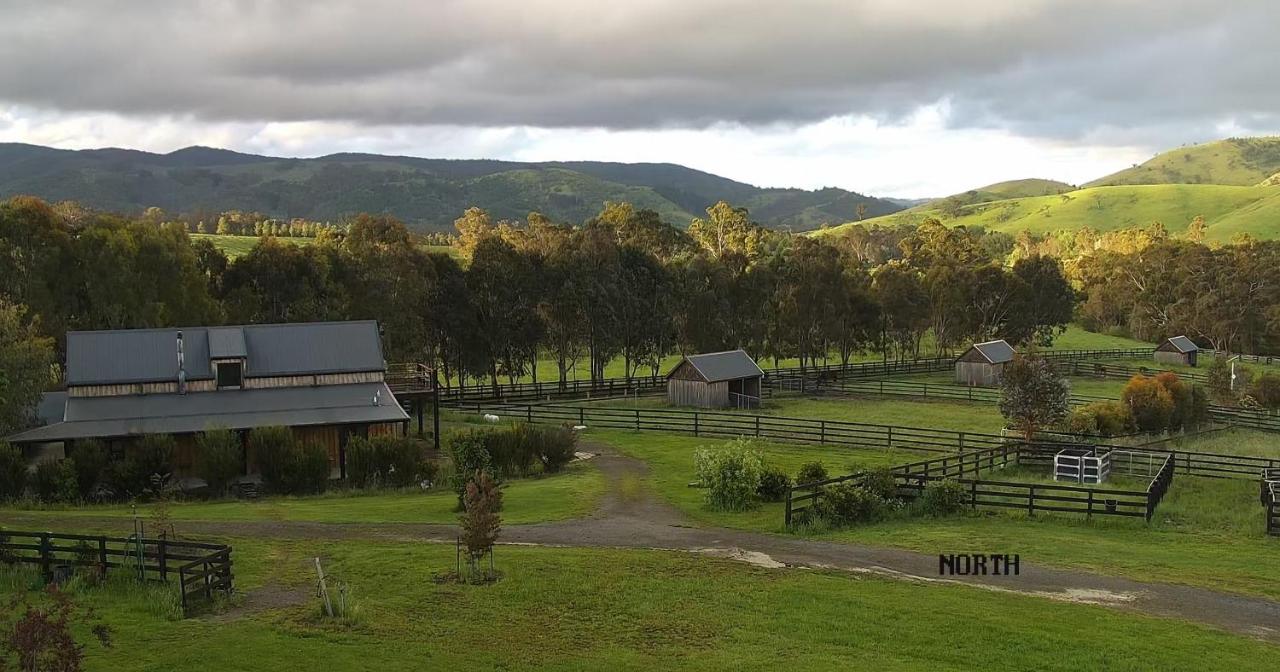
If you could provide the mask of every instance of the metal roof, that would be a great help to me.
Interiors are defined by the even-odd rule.
[[[684,358],[699,374],[707,382],[717,382],[763,376],[763,372],[756,363],[745,351],[740,349],[729,351],[691,355]]]
[[[409,419],[385,383],[356,384],[282,388],[227,390],[181,394],[162,394],[103,397],[72,397],[67,399],[64,421],[19,433],[7,439],[16,443],[34,443],[86,438],[108,438],[160,433],[167,434],[193,433],[212,428],[243,429],[270,426],[296,426],[399,422]]]
[[[208,348],[209,358],[214,359],[246,358],[248,356],[243,327],[219,327],[207,329]]]
[[[385,365],[377,323],[373,321],[350,321],[251,325],[232,327],[195,327],[79,332],[69,332],[67,339],[67,384],[73,386],[173,381],[177,379],[177,334],[183,333],[184,366],[188,380],[212,379],[210,358],[243,356],[247,359],[245,375],[251,377],[382,371]]]
[[[987,361],[993,364],[1009,362],[1014,358],[1015,352],[1013,348],[1004,340],[995,340],[982,343],[975,344],[971,347],[977,350]]]
[[[1198,351],[1198,347],[1192,340],[1185,336],[1176,336],[1167,339],[1166,342],[1173,347],[1180,353],[1185,353]]]
[[[56,391],[44,393],[36,409],[36,416],[43,424],[51,424],[57,422],[61,422],[64,418],[64,413],[65,405],[68,395],[66,391]]]

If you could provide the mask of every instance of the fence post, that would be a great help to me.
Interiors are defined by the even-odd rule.
[[[98,537],[98,569],[104,578],[107,576],[107,537]]]
[[[42,532],[40,539],[40,563],[42,575],[45,581],[48,582],[52,580],[51,563],[50,532]]]
[[[1094,492],[1091,487],[1088,492],[1088,499],[1086,517],[1087,519],[1091,519],[1092,513],[1094,506]]]
[[[825,420],[820,420],[820,444],[825,444]]]
[[[635,429],[637,432],[640,431],[640,411],[637,407],[635,410]]]
[[[585,426],[585,420],[584,416],[585,410],[581,405],[579,408],[579,426]]]
[[[793,501],[792,499],[793,495],[792,488],[788,488],[785,501],[785,505],[784,524],[786,528],[791,528],[793,512],[792,511]]]
[[[698,436],[699,430],[699,415],[696,410],[693,415],[693,433],[695,437]]]
[[[976,488],[977,484],[976,475],[975,473],[975,480],[971,481],[971,508],[976,510]]]
[[[889,425],[887,433],[887,448],[892,450],[893,444],[893,427]]]
[[[157,545],[158,553],[158,559],[159,571],[161,575],[162,581],[167,582],[167,540],[163,535],[163,531],[161,538]]]
[[[1028,516],[1034,516],[1035,486],[1029,486],[1028,503]]]
[[[760,416],[756,414],[754,419],[755,429],[755,436],[758,437],[760,436]]]

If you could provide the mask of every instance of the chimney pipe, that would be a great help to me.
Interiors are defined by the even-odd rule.
[[[176,339],[176,350],[178,369],[177,379],[178,393],[185,394],[186,390],[186,381],[184,351],[184,337],[182,331],[178,331]]]

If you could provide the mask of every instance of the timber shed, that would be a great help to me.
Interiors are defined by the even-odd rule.
[[[1004,366],[1014,358],[1015,351],[1005,340],[995,340],[987,342],[974,344],[955,361],[955,379],[957,383],[973,386],[995,387],[1001,383]]]
[[[702,408],[758,408],[760,404],[761,388],[764,373],[744,350],[737,350],[686,356],[667,376],[667,397],[670,404],[678,406],[690,406]]]
[[[1197,363],[1198,346],[1192,340],[1185,336],[1175,336],[1165,340],[1157,346],[1154,352],[1154,360],[1163,363],[1195,367]]]

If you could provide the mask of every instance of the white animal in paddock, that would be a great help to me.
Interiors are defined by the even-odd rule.
[[[500,420],[499,416],[492,414],[484,414],[483,419],[487,422],[491,423],[495,423]]]

